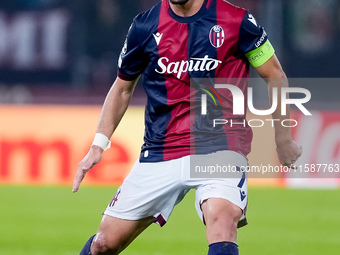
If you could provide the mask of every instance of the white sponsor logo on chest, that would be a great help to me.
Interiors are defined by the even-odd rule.
[[[171,74],[175,73],[178,79],[180,79],[182,74],[187,72],[198,71],[204,72],[205,71],[210,71],[215,70],[222,61],[221,61],[211,58],[210,59],[208,55],[206,55],[202,58],[190,58],[190,60],[185,60],[174,62],[170,62],[170,61],[167,57],[163,57],[158,60],[158,64],[159,68],[155,69],[155,73],[156,72],[160,74]]]

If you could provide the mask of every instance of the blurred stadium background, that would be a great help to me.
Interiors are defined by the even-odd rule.
[[[71,187],[78,163],[86,153],[92,141],[103,101],[116,75],[117,60],[128,29],[134,16],[159,1],[153,0],[121,0],[1,0],[0,5],[0,227],[0,254],[76,254],[90,235],[95,232],[100,220],[102,211],[138,156],[143,136],[143,120],[145,96],[142,86],[137,86],[130,108],[112,140],[112,149],[105,152],[102,162],[88,173],[84,186],[78,194],[71,194]],[[314,116],[306,117],[295,111],[293,115],[300,123],[293,131],[294,139],[305,148],[300,164],[312,164],[319,163],[340,164],[340,88],[339,84],[340,68],[338,61],[340,57],[340,0],[231,0],[233,4],[248,8],[265,28],[287,75],[294,86],[307,88],[312,94],[312,100],[307,104]],[[239,243],[243,254],[337,254],[340,249],[339,185],[339,173],[327,179],[310,173],[297,178],[276,174],[250,179],[250,226],[240,231]],[[193,202],[194,197],[191,193],[175,211],[169,224],[162,229],[153,226],[123,254],[206,254],[207,250],[204,236],[204,227],[194,215]],[[261,148],[253,151],[249,157],[251,165],[266,164],[277,165],[272,128],[255,129],[253,148]],[[256,94],[256,104],[265,107],[266,96],[265,87],[258,86]]]

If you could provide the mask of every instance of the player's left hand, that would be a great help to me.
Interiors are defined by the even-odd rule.
[[[277,151],[278,157],[282,165],[285,166],[290,167],[294,169],[296,168],[295,163],[302,154],[302,146],[300,146],[292,140],[289,140],[291,141],[282,144],[278,144],[276,149]]]
[[[74,182],[72,191],[76,193],[79,189],[81,183],[85,176],[87,172],[101,160],[103,149],[98,146],[97,146],[92,145],[90,150],[80,163],[79,162],[77,173]]]

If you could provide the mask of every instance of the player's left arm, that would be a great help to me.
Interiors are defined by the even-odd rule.
[[[282,165],[287,166],[294,166],[294,164],[301,155],[302,153],[302,147],[297,145],[293,140],[291,135],[291,131],[290,127],[285,127],[280,124],[285,119],[290,119],[290,115],[289,106],[287,106],[286,115],[281,115],[281,107],[280,96],[278,96],[278,105],[276,110],[272,115],[273,119],[280,120],[274,122],[275,138],[277,149],[277,153],[280,161]],[[271,58],[263,64],[257,67],[255,67],[260,76],[265,80],[268,86],[270,98],[270,103],[272,103],[272,92],[273,88],[277,88],[280,95],[281,88],[288,87],[288,80],[275,54]]]
[[[280,93],[282,87],[288,87],[288,80],[275,54],[275,50],[271,44],[263,27],[259,25],[252,14],[246,11],[240,26],[238,49],[248,60],[251,65],[256,69],[259,74],[266,82],[268,84],[270,99],[272,101],[271,94],[272,96],[271,90],[276,87]],[[281,107],[280,96],[278,96],[279,101],[278,106],[274,113],[272,114],[272,118],[280,121],[274,121],[275,139],[279,159],[283,166],[292,166],[302,153],[302,148],[297,145],[292,139],[291,135],[291,131],[289,127],[285,127],[281,125],[282,120],[286,119],[290,119],[290,113],[288,108],[285,115],[281,116]]]

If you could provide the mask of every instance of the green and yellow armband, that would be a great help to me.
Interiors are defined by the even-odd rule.
[[[260,66],[264,64],[266,62],[274,55],[275,51],[272,45],[267,38],[267,41],[262,45],[256,49],[249,52],[245,54],[245,55],[252,66],[256,67],[255,68]]]

